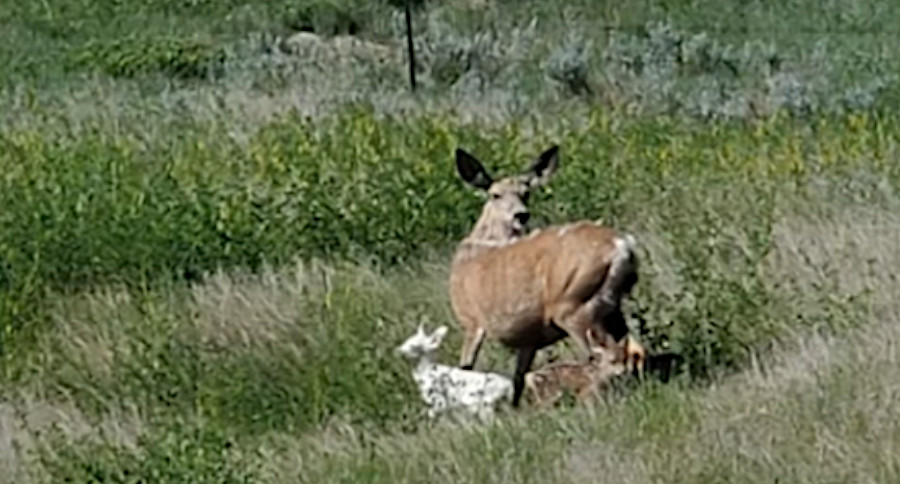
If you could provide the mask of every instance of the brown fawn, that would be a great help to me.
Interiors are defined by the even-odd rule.
[[[569,361],[551,363],[535,370],[529,371],[525,376],[525,386],[531,400],[535,405],[544,407],[552,405],[561,399],[567,392],[573,395],[578,403],[584,404],[598,397],[603,390],[608,387],[616,377],[632,372],[641,371],[647,356],[641,347],[628,336],[625,343],[628,347],[625,351],[625,360],[621,361],[608,354],[601,354],[596,358],[587,362]]]

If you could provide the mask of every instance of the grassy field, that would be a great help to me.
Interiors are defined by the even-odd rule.
[[[848,2],[691,2],[683,0],[599,1],[459,0],[425,3],[414,12],[420,91],[408,93],[401,13],[386,3],[351,0],[271,2],[149,0],[0,2],[0,130],[0,482],[581,482],[600,479],[628,482],[890,482],[900,479],[896,404],[899,267],[900,111],[896,110],[900,5],[887,0]],[[640,281],[628,306],[632,328],[651,350],[679,353],[686,363],[674,380],[625,383],[595,408],[509,411],[487,429],[427,423],[406,363],[392,351],[420,322],[451,327],[441,360],[455,362],[460,341],[447,299],[447,268],[452,248],[474,221],[482,200],[457,179],[451,153],[461,145],[499,172],[518,170],[551,142],[561,145],[561,172],[532,201],[535,227],[580,218],[601,219],[636,235],[642,260]],[[490,343],[478,367],[511,374],[513,355]],[[538,356],[568,352],[564,343]]]

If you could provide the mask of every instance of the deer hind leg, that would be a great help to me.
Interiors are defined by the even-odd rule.
[[[634,241],[632,237],[627,236],[616,240],[617,251],[610,265],[607,277],[601,286],[599,290],[589,302],[594,308],[594,328],[598,326],[603,330],[601,343],[605,346],[617,343],[628,334],[628,329],[626,321],[621,309],[622,299],[629,294],[638,281],[637,268],[637,261],[633,251]]]
[[[525,392],[527,392],[530,402],[537,407],[541,407],[545,406],[547,398],[547,388],[548,384],[546,376],[538,372],[532,371],[525,374]]]
[[[618,346],[617,342],[627,334],[627,325],[620,309],[618,301],[611,300],[601,292],[586,302],[560,314],[555,320],[558,326],[564,330],[572,339],[583,356],[585,361],[589,361],[595,357],[597,350],[612,351]]]
[[[593,355],[591,341],[588,331],[594,318],[595,308],[592,300],[584,304],[578,305],[572,305],[562,310],[558,311],[554,319],[555,324],[568,334],[586,361],[591,359]]]
[[[564,395],[559,381],[547,376],[530,372],[526,377],[526,389],[530,396],[533,405],[538,408],[548,408],[554,405]]]
[[[580,404],[585,405],[596,403],[600,396],[600,382],[591,382],[591,384],[578,389],[576,393],[576,399]]]
[[[593,322],[594,328],[598,328],[603,331],[598,335],[602,335],[600,344],[606,347],[618,344],[629,332],[626,320],[621,309],[621,298],[617,299],[611,299],[602,295],[598,299]]]
[[[467,370],[473,369],[486,334],[484,329],[480,327],[472,329],[466,329],[460,355],[460,368]]]

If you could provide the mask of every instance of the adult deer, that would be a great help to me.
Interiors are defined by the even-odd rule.
[[[637,281],[637,261],[632,237],[591,221],[582,221],[559,226],[551,226],[525,235],[529,214],[527,203],[531,190],[546,183],[558,168],[559,150],[555,145],[541,154],[525,173],[494,181],[480,162],[461,148],[456,150],[456,162],[459,176],[470,185],[487,192],[487,200],[471,233],[458,246],[451,265],[449,286],[452,309],[464,333],[459,366],[472,370],[485,337],[498,342],[518,352],[514,378],[513,406],[518,406],[524,386],[524,377],[530,368],[537,350],[571,335],[587,361],[594,351],[617,352],[623,361],[629,358],[628,352],[644,352],[639,346],[623,344],[628,329],[620,307],[622,299]]]

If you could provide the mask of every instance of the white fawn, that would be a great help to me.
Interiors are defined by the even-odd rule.
[[[435,354],[447,332],[447,326],[438,327],[432,334],[426,334],[421,324],[416,332],[397,348],[397,352],[415,362],[412,373],[423,400],[428,407],[427,416],[432,419],[445,412],[460,410],[483,421],[491,421],[496,406],[502,401],[511,399],[513,388],[511,380],[503,375],[465,370],[453,366],[443,365],[435,362]]]

